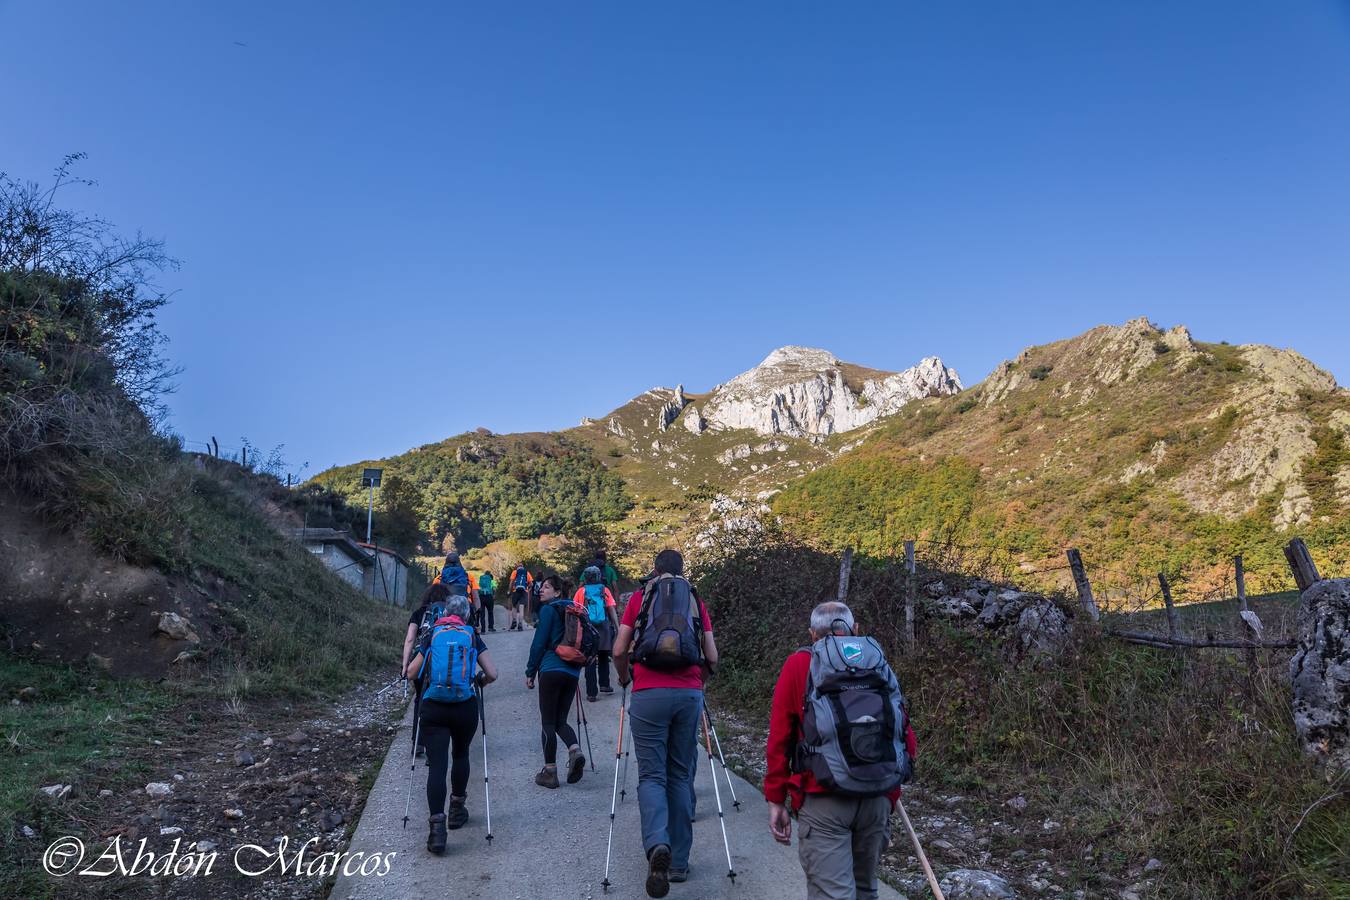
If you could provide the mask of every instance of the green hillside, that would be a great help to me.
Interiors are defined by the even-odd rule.
[[[1002,559],[1028,582],[1065,577],[1035,573],[1062,563],[1064,547],[1079,546],[1107,589],[1130,590],[1149,573],[1162,569],[1185,574],[1192,599],[1226,588],[1234,553],[1244,553],[1252,591],[1283,590],[1288,578],[1280,546],[1295,534],[1304,537],[1326,569],[1342,572],[1350,561],[1350,395],[1323,372],[1290,350],[1194,342],[1181,327],[1165,332],[1139,319],[1124,326],[1098,328],[1072,339],[1029,349],[997,369],[985,382],[955,396],[910,404],[858,448],[790,485],[774,499],[773,510],[791,529],[834,547],[851,544],[878,555],[893,554],[906,538],[925,538],[967,546],[1005,548]]]

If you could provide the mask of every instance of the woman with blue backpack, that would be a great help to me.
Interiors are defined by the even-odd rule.
[[[599,693],[614,693],[610,683],[610,656],[614,638],[619,626],[616,610],[616,601],[608,586],[604,582],[604,575],[599,565],[592,565],[583,570],[582,577],[583,583],[573,598],[575,604],[585,608],[591,625],[596,629],[598,637],[596,659],[585,667],[585,677],[587,700],[594,703],[598,698],[597,685]]]
[[[467,822],[467,786],[470,772],[469,747],[479,723],[479,692],[482,686],[496,680],[497,674],[481,637],[468,623],[471,608],[468,596],[452,595],[445,602],[444,615],[435,622],[404,672],[410,680],[423,686],[417,727],[425,742],[428,771],[427,792],[430,830],[426,848],[437,855],[446,851],[447,829],[458,829]],[[446,812],[446,772],[450,774],[449,813]]]

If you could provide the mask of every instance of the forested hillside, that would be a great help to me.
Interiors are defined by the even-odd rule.
[[[420,547],[427,551],[479,547],[496,540],[562,533],[589,523],[614,521],[623,517],[633,504],[620,478],[603,467],[589,448],[563,436],[543,434],[497,436],[482,432],[463,435],[383,460],[363,462],[326,470],[312,480],[350,499],[354,505],[365,505],[367,496],[359,481],[364,466],[384,467],[383,484],[376,493],[377,538],[403,547]]]

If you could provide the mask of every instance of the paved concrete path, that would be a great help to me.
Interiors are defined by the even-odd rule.
[[[407,829],[401,827],[408,781],[412,721],[410,709],[373,788],[350,846],[351,852],[397,852],[389,876],[338,879],[332,898],[483,898],[487,900],[581,900],[600,896],[614,771],[620,692],[604,696],[596,704],[584,701],[595,759],[580,782],[548,791],[532,781],[542,764],[536,692],[524,688],[524,668],[534,631],[520,633],[488,633],[485,637],[500,679],[486,689],[487,744],[489,753],[493,842],[485,841],[481,734],[474,736],[469,794],[470,821],[464,828],[450,832],[447,855],[437,858],[426,851],[427,821],[424,766],[418,762]],[[736,879],[730,881],[706,753],[702,753],[696,779],[697,809],[689,882],[670,886],[673,900],[700,900],[725,897],[740,900],[789,900],[806,895],[796,850],[776,844],[769,835],[764,798],[754,787],[732,774],[741,811],[733,809],[719,764],[717,769]],[[608,896],[625,900],[643,897],[646,871],[636,796],[637,764],[631,759],[627,780],[627,799],[617,806]],[[892,900],[900,896],[883,884],[881,898]]]

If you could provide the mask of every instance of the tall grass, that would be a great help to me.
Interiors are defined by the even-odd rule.
[[[1078,881],[1089,887],[1107,873],[1121,877],[1151,855],[1166,861],[1159,887],[1164,895],[1222,899],[1241,896],[1333,897],[1350,895],[1350,799],[1300,752],[1292,725],[1286,655],[1265,655],[1251,683],[1241,658],[1221,651],[1181,653],[1125,645],[1081,628],[1060,655],[1050,660],[1022,659],[994,637],[921,615],[915,647],[900,643],[904,573],[886,562],[863,558],[855,562],[849,600],[863,629],[883,642],[905,690],[920,743],[919,777],[924,784],[961,791],[997,819],[1002,801],[1021,793],[1044,815],[1065,823],[1056,857],[1079,862],[1090,847],[1094,862],[1079,866]],[[704,559],[698,574],[699,591],[711,604],[724,664],[711,689],[749,716],[765,721],[768,697],[784,657],[807,642],[808,612],[817,601],[834,597],[838,557],[765,534],[752,545],[725,548]],[[999,839],[991,849],[996,853],[1017,850],[1015,839]]]

